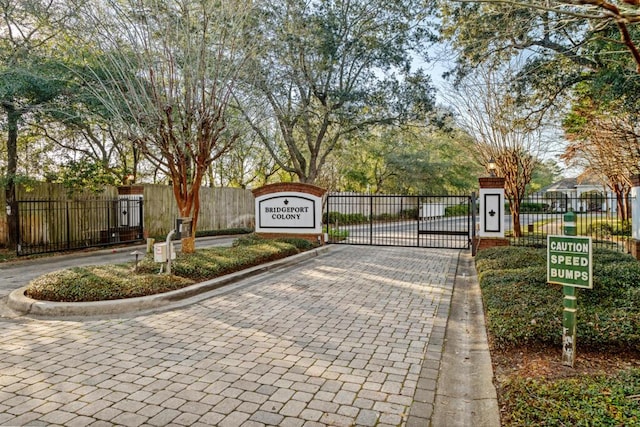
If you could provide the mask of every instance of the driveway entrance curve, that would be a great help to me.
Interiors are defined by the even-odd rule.
[[[0,320],[3,333],[0,339],[0,425],[102,425],[299,426],[368,426],[429,425],[459,250],[342,246],[306,263],[257,276],[235,287],[213,291],[210,298],[194,304],[156,313],[112,319],[35,320],[24,317]]]

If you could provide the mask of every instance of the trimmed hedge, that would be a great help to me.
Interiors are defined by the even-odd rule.
[[[503,426],[636,426],[640,424],[640,405],[636,398],[629,398],[637,395],[640,388],[640,369],[631,369],[614,374],[549,381],[529,378],[512,378],[503,385],[505,401],[509,402],[508,410],[503,412]]]
[[[74,302],[109,300],[143,296],[160,293],[182,288],[197,282],[206,280],[295,254],[313,248],[313,244],[303,239],[291,238],[269,240],[253,235],[249,235],[236,240],[232,248],[220,247],[200,249],[190,254],[178,253],[176,259],[172,261],[172,275],[159,274],[159,264],[154,262],[152,254],[147,254],[143,260],[139,262],[137,271],[133,271],[131,264],[77,267],[46,274],[29,282],[25,295],[40,300]]]
[[[521,247],[500,247],[480,251],[475,258],[486,312],[487,327],[497,348],[509,348],[517,346],[538,344],[560,346],[562,333],[562,286],[546,284],[546,250]],[[593,254],[594,290],[578,289],[578,341],[580,346],[596,350],[640,350],[640,264],[629,255],[603,249],[596,249]]]

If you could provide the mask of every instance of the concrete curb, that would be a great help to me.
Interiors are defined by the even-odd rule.
[[[288,257],[265,264],[253,267],[173,291],[141,297],[106,301],[66,303],[35,300],[25,296],[26,287],[17,288],[8,295],[7,306],[18,314],[42,317],[102,316],[117,315],[163,308],[177,301],[184,300],[211,291],[247,278],[255,276],[273,269],[284,268],[321,255],[330,250],[330,246],[325,246]]]
[[[460,256],[446,332],[446,341],[440,367],[440,374],[438,379],[433,417],[431,419],[431,426],[459,426],[496,427],[501,425],[496,391],[493,381],[493,371],[486,330],[481,292],[473,260],[468,252]]]

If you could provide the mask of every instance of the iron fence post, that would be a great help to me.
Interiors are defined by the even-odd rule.
[[[369,195],[369,244],[373,246],[373,195]]]

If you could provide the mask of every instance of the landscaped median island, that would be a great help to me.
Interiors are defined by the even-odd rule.
[[[503,426],[549,425],[594,426],[625,426],[640,425],[640,263],[629,255],[602,249],[593,249],[593,289],[578,289],[577,361],[574,369],[561,364],[562,320],[562,286],[546,284],[546,250],[521,247],[500,247],[480,251],[475,258],[482,293]]]
[[[264,239],[254,235],[238,238],[232,247],[217,247],[199,250],[189,254],[178,253],[176,259],[172,261],[172,275],[159,274],[160,264],[153,261],[153,254],[147,254],[134,272],[133,263],[110,265],[75,267],[46,274],[29,282],[24,295],[35,300],[62,302],[81,302],[104,301],[153,295],[183,288],[199,282],[215,278],[312,249],[314,245],[306,240],[294,238],[284,239]]]

